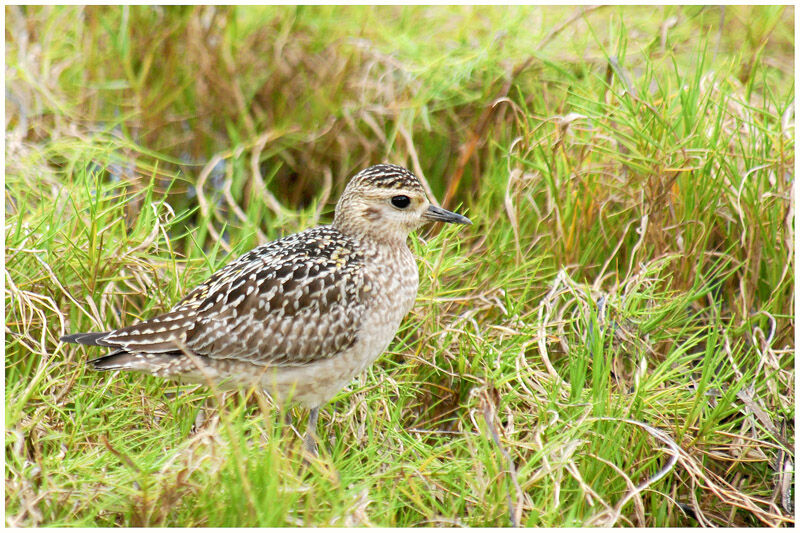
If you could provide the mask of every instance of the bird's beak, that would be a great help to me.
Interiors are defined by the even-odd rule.
[[[430,205],[422,216],[423,219],[427,221],[439,221],[449,223],[454,223],[467,225],[471,225],[473,223],[466,217],[433,205]]]

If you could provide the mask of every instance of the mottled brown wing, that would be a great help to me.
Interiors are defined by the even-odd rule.
[[[193,290],[169,312],[141,323],[111,332],[102,339],[108,345],[145,353],[175,352],[181,345],[196,354],[216,359],[232,359],[266,365],[301,365],[337,355],[355,342],[365,309],[365,296],[372,288],[364,272],[364,257],[353,241],[329,226],[322,226],[266,244],[249,252],[217,272]]]
[[[371,290],[364,274],[364,257],[352,241],[331,227],[320,227],[285,238],[252,252],[228,267],[209,284],[190,293],[174,310],[192,310],[196,313],[193,327],[187,331],[185,343],[194,353],[216,359],[232,359],[268,365],[301,365],[336,355],[354,344],[365,309],[365,295]]]

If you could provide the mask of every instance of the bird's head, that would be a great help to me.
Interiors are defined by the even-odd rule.
[[[362,170],[350,180],[337,204],[334,221],[334,226],[345,234],[370,236],[379,240],[405,240],[408,234],[427,222],[440,222],[464,224],[472,224],[468,218],[431,204],[418,178],[408,170],[397,165],[381,164]]]

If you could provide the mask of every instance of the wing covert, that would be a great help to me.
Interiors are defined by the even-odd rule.
[[[364,257],[353,241],[331,227],[323,226],[270,243],[254,250],[225,267],[181,301],[173,311],[185,310],[194,314],[193,326],[186,331],[185,345],[195,353],[215,359],[231,359],[266,365],[295,366],[334,356],[354,344],[365,308],[365,295],[372,289],[364,270]]]

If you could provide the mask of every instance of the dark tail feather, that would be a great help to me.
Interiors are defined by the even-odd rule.
[[[103,340],[110,332],[101,332],[97,333],[77,333],[63,336],[59,339],[64,342],[95,346],[109,346],[108,343],[103,342]]]
[[[89,361],[89,364],[96,370],[119,370],[138,371],[150,373],[162,366],[165,366],[173,361],[175,354],[151,354],[133,353],[122,350],[118,350],[105,356]]]
[[[132,354],[122,350],[118,350],[102,357],[89,361],[89,364],[96,370],[108,370],[131,369],[132,367],[141,357],[136,354]]]

